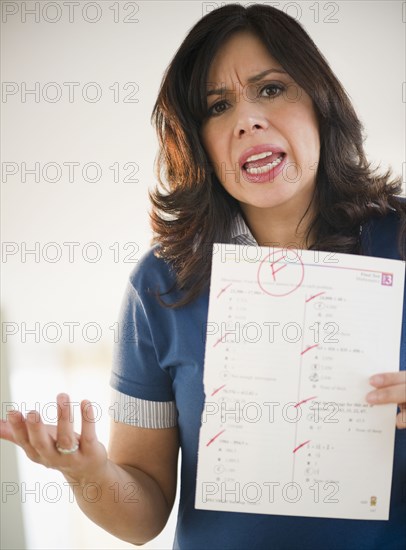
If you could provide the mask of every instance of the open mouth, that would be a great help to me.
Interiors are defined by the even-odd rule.
[[[265,151],[265,152],[250,156],[247,160],[242,167],[245,172],[250,175],[258,175],[263,174],[272,170],[277,166],[285,159],[286,153],[280,152]]]

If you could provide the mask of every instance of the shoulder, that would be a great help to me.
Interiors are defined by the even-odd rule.
[[[401,238],[402,228],[405,224],[406,212],[406,198],[398,197],[399,210],[391,209],[386,215],[373,215],[363,224],[361,236],[362,248],[365,255],[379,256],[396,259],[400,259],[399,246],[399,239]]]
[[[129,278],[130,283],[138,292],[143,293],[149,290],[155,290],[157,285],[172,286],[175,282],[176,279],[175,274],[166,260],[160,256],[160,249],[158,245],[156,245],[145,252],[141,257],[130,273]]]
[[[160,245],[155,245],[143,254],[129,275],[129,283],[131,287],[138,295],[142,301],[149,300],[153,297],[156,301],[156,295],[172,291],[175,287],[176,283],[176,275],[174,271],[166,260],[160,256]]]

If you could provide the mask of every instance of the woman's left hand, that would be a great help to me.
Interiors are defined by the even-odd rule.
[[[398,371],[400,372],[382,373],[376,374],[369,379],[370,384],[376,388],[366,395],[367,402],[374,405],[377,404],[397,403],[401,411],[397,414],[396,425],[398,429],[406,429],[406,371]]]

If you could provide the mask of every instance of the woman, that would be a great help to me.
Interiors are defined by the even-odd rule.
[[[299,534],[301,548],[399,548],[406,543],[403,522],[406,510],[405,488],[405,419],[398,413],[390,521],[342,520],[201,511],[194,508],[199,428],[204,399],[202,383],[211,244],[217,242],[315,249],[405,259],[405,203],[399,198],[400,182],[372,173],[363,153],[361,126],[346,95],[321,54],[299,24],[279,10],[263,5],[230,5],[211,12],[194,26],[180,47],[166,73],[153,114],[161,144],[158,177],[164,172],[168,187],[151,195],[155,247],[147,253],[130,276],[121,311],[121,337],[116,349],[111,383],[115,393],[110,411],[113,418],[108,454],[95,435],[94,412],[88,401],[82,401],[82,433],[74,435],[66,395],[57,396],[62,415],[56,428],[43,425],[37,413],[28,413],[26,421],[19,412],[10,413],[2,436],[22,446],[30,459],[61,471],[73,487],[79,506],[92,520],[123,540],[140,545],[156,536],[166,523],[175,498],[178,449],[182,448],[181,496],[175,548],[295,548]],[[395,403],[405,409],[406,330],[403,324],[401,359],[401,372],[387,373],[371,380],[370,403]]]

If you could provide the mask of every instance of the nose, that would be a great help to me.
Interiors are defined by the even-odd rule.
[[[236,110],[237,116],[234,131],[235,137],[240,138],[244,135],[251,135],[259,131],[264,131],[268,129],[270,125],[268,118],[267,118],[257,102],[250,101],[245,98],[241,98]]]

